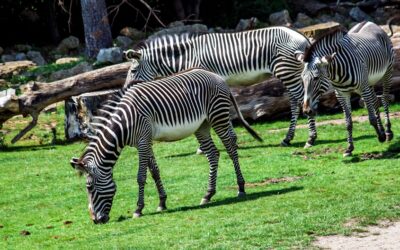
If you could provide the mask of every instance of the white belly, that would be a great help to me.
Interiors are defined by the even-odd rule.
[[[160,141],[176,141],[187,137],[191,135],[198,130],[198,129],[202,124],[205,120],[205,116],[199,119],[189,123],[190,122],[186,122],[183,124],[177,124],[173,126],[169,126],[165,124],[154,124],[153,127],[153,140]]]
[[[368,81],[370,85],[375,85],[378,81],[382,79],[382,78],[385,73],[385,71],[383,71],[381,72],[376,73],[373,75],[369,75],[369,77]]]
[[[225,79],[228,85],[231,86],[237,86],[239,85],[246,86],[261,82],[267,79],[271,76],[271,72],[266,69],[262,69],[264,70],[261,70],[245,72],[238,74],[226,76]]]

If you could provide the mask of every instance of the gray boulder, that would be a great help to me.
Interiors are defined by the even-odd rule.
[[[141,40],[145,38],[145,33],[134,28],[130,27],[126,27],[122,29],[121,28],[120,34],[124,36],[128,37],[133,40],[136,41]]]
[[[279,12],[272,13],[269,17],[269,22],[270,20],[271,25],[282,25],[289,26],[292,22],[291,18],[290,17],[289,13],[286,9]]]
[[[256,28],[256,27],[259,23],[259,20],[255,17],[253,17],[249,19],[240,19],[240,20],[235,29],[235,31],[239,32],[240,31],[250,30]]]
[[[125,50],[126,49],[127,49],[132,45],[133,41],[133,40],[128,37],[124,36],[118,36],[115,40],[116,45],[119,47],[120,47]]]
[[[15,46],[14,44],[14,49],[18,52],[26,52],[32,49],[33,48],[29,45],[25,44],[16,44]]]
[[[296,22],[294,24],[295,27],[300,28],[301,28],[315,24],[314,20],[307,15],[303,13],[298,13],[297,17],[296,18]]]
[[[61,70],[54,72],[50,75],[49,79],[50,81],[54,81],[62,79],[79,74],[93,70],[93,67],[87,62],[82,62],[69,69]]]
[[[372,18],[358,7],[355,7],[350,10],[349,14],[352,19],[358,22],[367,21],[372,21]]]
[[[36,51],[29,51],[27,54],[27,58],[34,62],[38,65],[41,66],[47,64],[47,63],[43,57],[40,52]]]
[[[24,53],[17,53],[15,56],[15,60],[18,61],[22,61],[27,59],[26,54]]]
[[[111,48],[101,49],[98,54],[96,58],[96,63],[117,63],[122,62],[123,58],[123,52],[121,48],[117,47],[115,47]]]
[[[15,55],[9,54],[5,54],[1,56],[1,60],[4,62],[9,62],[14,61],[16,60]]]
[[[78,38],[73,36],[69,36],[61,41],[56,50],[61,53],[67,53],[71,50],[78,49],[79,47],[79,40]]]

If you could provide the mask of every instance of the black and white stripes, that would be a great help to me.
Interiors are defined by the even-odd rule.
[[[161,76],[166,76],[195,67],[203,68],[218,74],[223,77],[229,85],[248,85],[259,82],[272,74],[281,80],[288,89],[291,107],[291,120],[288,132],[281,144],[289,145],[294,136],[296,124],[299,113],[299,105],[302,101],[304,90],[301,80],[302,64],[297,61],[294,55],[297,50],[303,52],[310,44],[306,37],[296,31],[286,27],[273,27],[263,29],[234,33],[215,33],[190,36],[186,35],[180,36],[166,36],[145,42],[141,48],[136,50],[130,50],[131,58],[135,59],[127,78],[125,86],[129,85],[132,80],[151,80]],[[316,138],[314,119],[310,119],[310,135],[307,145],[312,145]]]
[[[305,65],[302,75],[304,82],[305,89],[304,102],[304,111],[312,115],[315,112],[321,92],[321,82],[330,82],[336,90],[336,94],[346,116],[346,123],[348,134],[348,147],[344,155],[346,156],[351,155],[354,148],[352,134],[352,125],[350,99],[350,93],[355,92],[361,95],[365,102],[369,113],[369,119],[371,124],[375,129],[380,141],[391,140],[393,136],[390,123],[388,105],[390,84],[393,68],[394,54],[392,45],[390,40],[386,33],[378,26],[371,22],[363,22],[355,26],[347,33],[343,30],[336,30],[317,40],[303,56],[299,56],[299,59],[304,61]],[[385,110],[386,126],[386,135],[382,125],[379,113],[378,101],[373,86],[382,79],[383,84],[383,89],[382,102]]]
[[[216,74],[200,69],[194,69],[184,73],[159,80],[131,86],[120,92],[117,101],[111,100],[103,107],[102,114],[94,124],[97,128],[96,132],[81,158],[73,158],[71,163],[74,167],[87,173],[87,188],[89,200],[89,207],[93,220],[97,223],[104,223],[108,221],[113,198],[116,191],[116,186],[112,179],[112,169],[123,147],[128,146],[138,147],[139,159],[139,166],[137,178],[139,188],[138,205],[134,215],[141,216],[144,205],[144,186],[148,167],[156,184],[160,199],[159,210],[166,209],[166,195],[152,149],[152,140],[167,141],[175,141],[194,134],[200,143],[200,147],[207,156],[210,167],[209,183],[207,192],[201,203],[207,203],[216,192],[216,184],[219,153],[210,136],[210,128],[213,128],[222,141],[233,162],[237,179],[239,195],[244,195],[244,179],[241,173],[238,159],[236,137],[230,121],[229,112],[231,104],[238,110],[236,103],[223,79]],[[249,132],[255,133],[243,119],[243,117],[239,115]]]

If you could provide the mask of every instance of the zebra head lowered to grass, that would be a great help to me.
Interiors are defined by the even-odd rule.
[[[158,209],[162,210],[166,209],[166,196],[152,149],[152,141],[174,141],[182,139],[194,133],[202,149],[208,159],[210,168],[208,188],[206,195],[202,198],[202,204],[209,202],[216,191],[216,184],[219,153],[211,138],[210,129],[213,128],[223,143],[234,165],[237,180],[239,195],[245,195],[244,182],[238,159],[236,137],[231,123],[229,113],[231,104],[238,111],[237,105],[228,87],[219,75],[200,69],[194,69],[184,73],[158,80],[131,86],[120,92],[121,96],[115,101],[109,101],[103,110],[106,115],[97,117],[96,132],[82,156],[71,160],[71,165],[87,174],[87,188],[90,214],[95,223],[106,223],[109,219],[109,214],[116,189],[112,176],[112,170],[124,146],[133,146],[138,149],[139,157],[139,165],[137,179],[139,187],[139,193],[137,207],[134,216],[141,216],[144,205],[144,188],[148,167],[157,187],[160,201]],[[240,114],[239,117],[250,133],[255,133]]]
[[[305,53],[297,53],[298,60],[303,62],[305,66],[302,75],[305,91],[304,95],[303,110],[309,114],[315,114],[316,110],[323,86],[325,82],[330,82],[334,87],[338,100],[342,107],[346,117],[346,123],[348,134],[348,146],[343,156],[350,156],[354,148],[353,142],[352,131],[351,105],[350,101],[351,93],[355,92],[361,95],[365,102],[368,110],[370,123],[375,129],[380,142],[393,139],[393,135],[389,118],[389,93],[393,68],[394,54],[392,44],[387,34],[377,25],[371,22],[363,22],[356,25],[347,32],[341,28],[328,33],[315,42]],[[386,132],[384,129],[380,117],[377,97],[373,87],[381,79],[383,86],[382,102],[384,107],[386,124]]]
[[[151,80],[161,76],[166,76],[194,67],[199,67],[216,73],[223,77],[230,86],[239,85],[250,85],[261,81],[272,74],[281,80],[288,90],[291,109],[291,119],[288,132],[281,145],[289,145],[294,136],[296,124],[299,113],[299,106],[302,100],[304,91],[301,76],[303,65],[295,59],[295,51],[303,52],[311,44],[304,35],[292,29],[285,27],[272,27],[268,28],[234,33],[215,33],[198,35],[166,36],[152,39],[144,43],[137,49],[127,51],[127,55],[132,61],[132,66],[128,74],[125,86],[129,85],[132,80]],[[309,125],[310,133],[306,146],[312,146],[317,136],[314,118],[309,116]]]

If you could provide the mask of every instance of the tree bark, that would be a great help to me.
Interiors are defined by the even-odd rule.
[[[175,11],[179,20],[191,19],[196,20],[199,18],[201,0],[173,0]]]
[[[105,0],[81,0],[82,15],[84,27],[86,50],[86,55],[90,58],[95,58],[97,54],[101,48],[107,48],[112,46],[112,40],[111,31],[108,19],[106,7]]]

